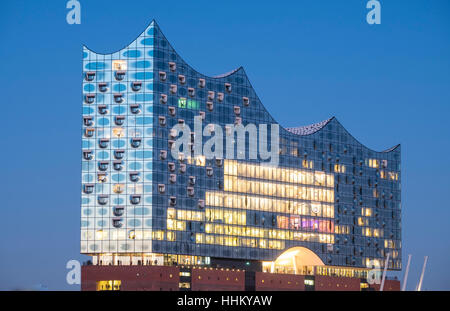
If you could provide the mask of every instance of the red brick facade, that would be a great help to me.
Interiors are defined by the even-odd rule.
[[[315,276],[314,286],[316,291],[360,291],[361,287],[360,282],[361,282],[359,278],[339,277],[323,276],[317,275],[319,276]]]
[[[258,291],[305,291],[305,278],[303,275],[281,274],[274,274],[270,273],[256,272],[255,277],[255,290]]]
[[[385,280],[383,291],[400,291],[400,281],[396,280]],[[374,284],[369,287],[372,288],[376,291],[379,291],[381,285],[379,284]]]
[[[322,276],[307,277],[310,281],[308,286],[305,286],[305,275],[278,274],[257,272],[248,275],[242,270],[206,268],[202,267],[183,267],[183,271],[187,270],[191,272],[189,277],[180,277],[180,267],[174,266],[105,266],[90,265],[82,267],[82,278],[81,291],[97,291],[97,281],[104,281],[115,280],[120,281],[120,290],[125,291],[179,291],[180,282],[190,284],[189,290],[196,291],[243,291],[247,288],[251,288],[257,291],[303,291],[307,289],[319,291],[361,291],[361,279],[357,278]],[[384,291],[400,291],[400,282],[397,280],[385,280]],[[381,285],[370,285],[370,289],[378,291]]]
[[[179,270],[177,267],[167,266],[90,266],[82,266],[82,278],[81,291],[95,291],[97,288],[97,281],[104,280],[121,280],[121,285],[120,290],[127,291],[179,291]]]
[[[192,270],[191,275],[191,291],[243,291],[245,288],[245,272],[243,271],[220,270],[212,269],[197,268]]]

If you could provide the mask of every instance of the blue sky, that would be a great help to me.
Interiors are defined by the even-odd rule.
[[[208,75],[224,73],[242,65],[264,104],[278,122],[285,126],[307,125],[334,116],[360,141],[372,149],[383,150],[398,143],[402,145],[403,253],[405,267],[408,253],[413,256],[407,289],[413,289],[417,283],[425,254],[430,256],[423,286],[427,290],[450,289],[450,271],[447,266],[450,253],[450,205],[448,196],[450,188],[450,146],[448,118],[450,111],[450,2],[446,0],[380,1],[382,5],[381,25],[367,25],[365,0],[319,1],[216,1],[80,0],[82,8],[81,25],[67,25],[65,1],[3,1],[0,13],[2,118],[2,177],[0,181],[2,224],[0,228],[0,289],[47,289],[77,290],[65,282],[65,264],[69,259],[88,260],[79,254],[81,93],[82,45],[87,44],[93,51],[108,53],[126,47],[154,18],[178,52],[197,70]]]

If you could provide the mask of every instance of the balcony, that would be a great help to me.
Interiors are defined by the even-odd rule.
[[[124,78],[126,74],[126,71],[122,70],[117,70],[115,73],[115,79],[119,81],[122,81]]]
[[[140,173],[138,172],[130,172],[129,175],[130,181],[133,182],[138,182],[140,179]]]
[[[123,225],[123,219],[119,217],[116,217],[112,219],[113,227],[117,228],[121,228]]]
[[[114,121],[116,125],[121,126],[123,125],[125,120],[125,116],[115,116]]]
[[[141,196],[139,195],[131,195],[130,198],[130,203],[134,205],[136,205],[140,203],[141,201]]]
[[[123,94],[119,93],[117,93],[113,95],[115,103],[119,104],[123,102],[124,101],[124,97]]]
[[[86,104],[93,104],[95,100],[95,94],[87,94],[84,96],[84,100]]]
[[[103,139],[99,139],[99,143],[98,144],[100,148],[104,149],[108,147],[109,145],[109,139],[105,138],[101,138]]]
[[[134,92],[137,92],[141,90],[142,86],[142,82],[132,82],[131,87]]]
[[[140,147],[142,140],[141,138],[132,138],[130,142],[130,143],[133,148],[137,148]]]
[[[93,117],[91,116],[84,116],[83,119],[83,124],[86,126],[93,126],[94,122],[93,121]]]
[[[108,113],[107,106],[105,105],[98,105],[98,110],[99,114],[104,115]]]
[[[118,159],[119,160],[124,158],[125,150],[114,150],[114,155],[115,159]]]
[[[124,207],[122,206],[117,206],[113,207],[113,212],[114,216],[123,216],[124,212]]]
[[[84,184],[83,187],[83,192],[87,194],[92,194],[94,190],[95,185],[93,184]]]
[[[120,161],[115,161],[113,162],[113,166],[114,170],[119,171],[121,171],[123,168],[123,161],[119,160]]]
[[[131,104],[130,107],[130,112],[133,114],[139,114],[141,111],[140,105],[138,104]]]
[[[202,79],[199,79],[198,87],[201,88],[205,88],[206,84],[206,83],[205,79],[201,78]]]
[[[83,158],[86,160],[92,160],[94,158],[93,153],[93,151],[91,150],[84,150],[83,153]]]
[[[96,129],[89,127],[91,128],[86,128],[84,134],[85,137],[90,138],[94,136],[95,130]]]
[[[98,204],[102,205],[106,205],[108,202],[109,196],[107,195],[99,195],[97,199]]]
[[[98,169],[101,171],[107,171],[109,164],[109,162],[105,161],[102,161],[98,162]]]
[[[176,70],[176,63],[174,62],[169,62],[169,68],[171,72],[175,72]]]
[[[94,73],[96,72],[90,71],[89,71],[85,73],[85,80],[89,82],[92,82],[94,79],[96,74]]]
[[[98,89],[100,92],[104,92],[103,93],[108,91],[108,83],[104,82],[100,82],[102,83],[98,83]]]

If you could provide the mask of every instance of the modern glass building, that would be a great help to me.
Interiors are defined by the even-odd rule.
[[[334,117],[316,124],[294,128],[279,127],[278,135],[274,130],[277,123],[262,104],[242,68],[216,77],[209,77],[197,72],[176,53],[155,22],[125,48],[110,54],[101,54],[83,47],[81,253],[92,256],[94,265],[211,265],[217,262],[260,266],[261,271],[299,274],[310,273],[313,266],[316,274],[362,275],[374,264],[383,265],[389,253],[389,269],[401,270],[401,226],[400,145],[382,152],[372,151],[356,140]],[[214,151],[218,150],[219,137],[223,137],[223,155],[212,158],[195,152],[195,148],[205,146],[212,137],[217,138]],[[173,128],[177,125],[192,128],[187,144],[175,158],[172,153],[182,133]],[[276,165],[269,165],[270,159],[262,156],[261,150],[276,150],[275,136],[279,137]],[[253,138],[257,141],[259,152],[257,158],[251,158]],[[241,125],[248,134],[240,137],[234,131]],[[194,131],[194,120],[202,121],[200,131]],[[267,123],[267,140],[260,135]],[[237,151],[237,145],[243,142],[243,154]],[[197,144],[199,136],[203,136],[201,145]]]

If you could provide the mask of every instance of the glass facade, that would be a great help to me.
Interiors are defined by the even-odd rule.
[[[311,249],[327,266],[364,268],[380,262],[390,253],[389,269],[401,269],[400,145],[383,152],[372,151],[353,138],[335,118],[305,127],[280,129],[279,162],[276,167],[266,165],[262,159],[210,159],[204,156],[195,156],[193,150],[185,150],[176,158],[172,157],[171,149],[178,135],[172,128],[179,123],[194,129],[194,117],[201,117],[203,127],[213,123],[226,129],[232,124],[277,124],[256,95],[242,67],[223,76],[209,77],[198,73],[182,60],[163,35],[156,23],[152,22],[138,38],[125,48],[112,54],[99,54],[83,47],[83,88],[81,252],[90,255],[115,256],[158,254],[268,261],[273,261],[286,250],[299,246]],[[250,140],[245,145],[245,152],[249,154]]]

